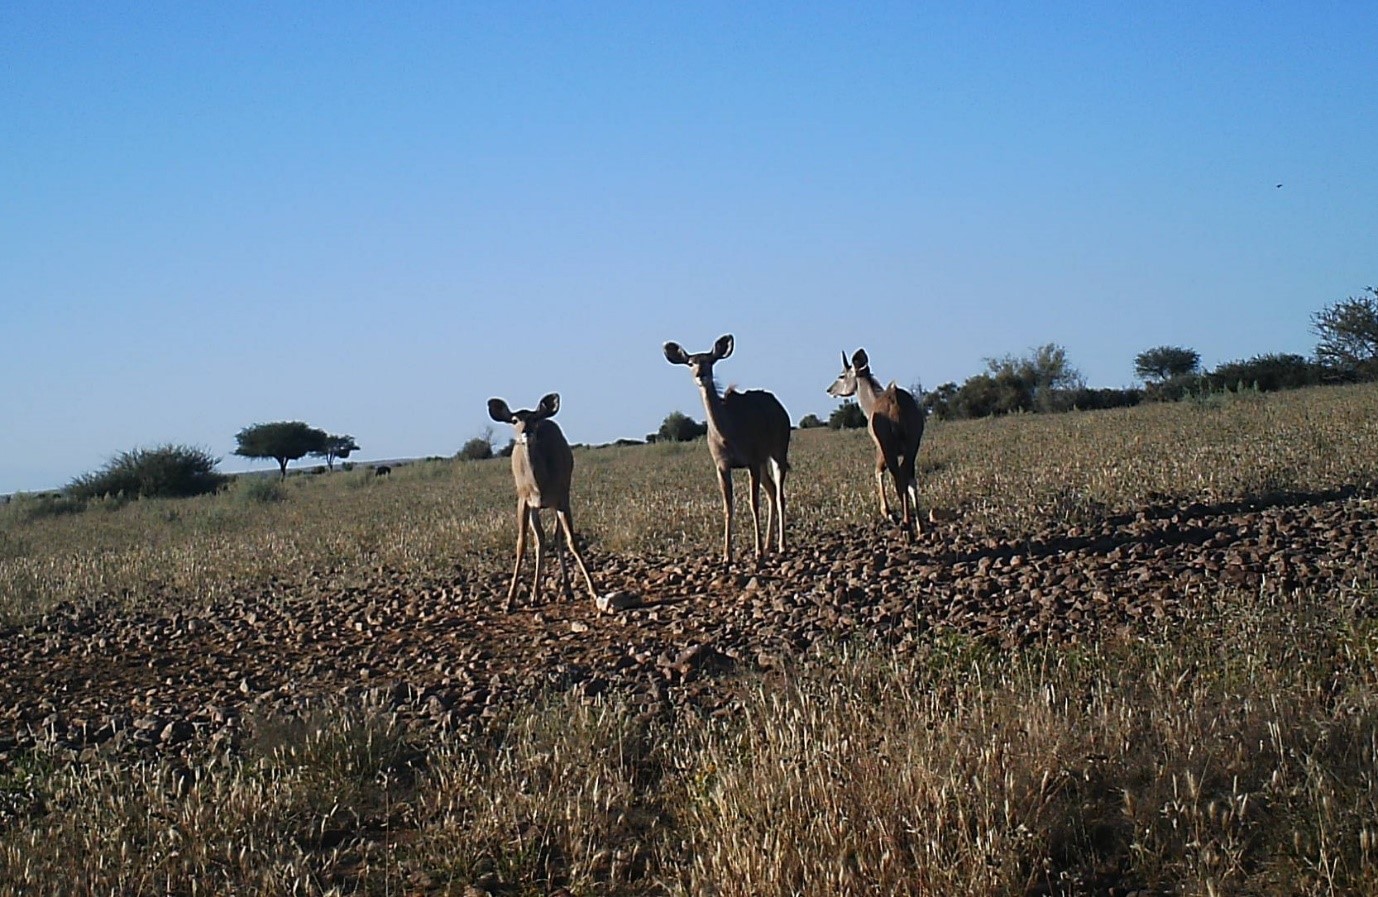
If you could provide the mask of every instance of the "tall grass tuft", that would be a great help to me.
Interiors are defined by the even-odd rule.
[[[912,658],[846,649],[788,682],[753,686],[740,722],[714,727],[683,744],[687,852],[678,893],[960,894],[1103,893],[1109,888],[1176,894],[1378,894],[1378,711],[1372,662],[1378,631],[1369,618],[1319,611],[1311,602],[1244,599],[1221,616],[1203,617],[1156,643],[1126,642],[1069,652],[1034,649],[1003,657],[977,648],[953,653],[940,639]]]

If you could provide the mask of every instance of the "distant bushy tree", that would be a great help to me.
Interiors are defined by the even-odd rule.
[[[926,412],[939,419],[948,419],[953,417],[953,403],[959,391],[958,385],[954,382],[947,382],[930,391],[923,394],[921,403]]]
[[[1146,394],[1144,390],[1133,388],[1124,389],[1116,388],[1090,388],[1085,387],[1069,392],[1066,397],[1071,410],[1086,411],[1135,406],[1143,401]]]
[[[985,373],[968,378],[954,394],[949,405],[951,416],[957,418],[972,419],[1033,410],[1034,396],[1031,382],[1014,371],[1003,370],[995,374]]]
[[[857,402],[853,401],[847,401],[838,406],[830,415],[827,426],[835,430],[846,429],[853,429],[866,427],[868,422],[866,415]]]
[[[68,494],[78,498],[94,498],[106,496],[178,498],[216,492],[227,482],[229,478],[215,471],[220,460],[202,449],[179,445],[164,445],[149,449],[136,449],[118,454],[99,470],[76,478],[68,487]]]
[[[492,444],[493,436],[493,428],[487,427],[482,435],[469,439],[462,447],[456,456],[459,460],[486,460],[495,456]]]
[[[1323,367],[1300,355],[1283,353],[1272,353],[1255,356],[1250,359],[1225,363],[1212,370],[1207,378],[1211,387],[1218,390],[1256,389],[1265,392],[1299,388],[1318,384],[1322,381]]]
[[[233,454],[252,459],[273,459],[280,465],[281,479],[285,479],[288,462],[322,451],[328,436],[323,430],[311,427],[299,421],[251,425],[241,430],[236,436],[238,446]]]
[[[1109,390],[1087,390],[1082,376],[1070,362],[1063,347],[1050,343],[1032,349],[1028,355],[986,359],[987,371],[969,378],[959,386],[950,381],[923,395],[923,406],[936,417],[943,419],[979,418],[1021,412],[1046,412],[1121,406],[1142,400],[1142,394],[1135,391]]]
[[[1320,364],[1352,378],[1370,379],[1378,375],[1378,288],[1368,287],[1365,295],[1349,298],[1326,307],[1312,316],[1312,330],[1320,338],[1315,355]]]
[[[1135,372],[1141,380],[1163,383],[1173,378],[1196,373],[1200,364],[1200,356],[1198,352],[1188,348],[1172,346],[1160,346],[1140,352],[1135,359]]]
[[[1179,401],[1191,395],[1210,390],[1211,386],[1209,375],[1198,371],[1174,376],[1164,380],[1145,383],[1144,398],[1153,401]]]
[[[1032,348],[1030,354],[1024,357],[1009,355],[999,358],[987,359],[988,372],[1002,392],[1013,390],[1022,393],[1012,410],[1055,411],[1068,409],[1070,405],[1066,400],[1066,394],[1084,387],[1084,380],[1080,373],[1069,361],[1065,348],[1053,343]]]
[[[673,411],[665,418],[657,434],[657,441],[685,442],[694,440],[706,434],[708,430],[707,423],[700,424],[690,417],[679,411]]]
[[[325,458],[328,469],[333,470],[333,462],[337,459],[347,459],[352,452],[356,451],[360,448],[353,437],[348,435],[327,435],[325,440],[320,449],[312,452],[312,456]]]
[[[811,413],[803,417],[799,423],[799,429],[803,429],[822,428],[828,425],[815,414]]]

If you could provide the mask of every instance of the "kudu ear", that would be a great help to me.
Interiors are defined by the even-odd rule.
[[[488,401],[488,410],[491,418],[497,422],[510,424],[515,421],[515,417],[512,413],[508,405],[503,399],[497,398],[490,398]]]
[[[552,393],[546,395],[541,399],[537,409],[541,414],[542,417],[552,417],[558,412],[560,405],[560,397],[558,393]]]
[[[841,354],[842,365],[842,369],[844,373],[852,367],[844,351]]]
[[[855,368],[860,369],[869,367],[869,359],[867,354],[864,349],[858,349],[854,354],[852,358],[852,364]]]
[[[734,339],[731,334],[727,334],[720,337],[715,343],[713,349],[714,356],[718,359],[724,359],[728,357],[732,354],[734,347]]]
[[[671,341],[665,343],[663,348],[666,359],[673,364],[689,364],[689,355],[678,343]]]

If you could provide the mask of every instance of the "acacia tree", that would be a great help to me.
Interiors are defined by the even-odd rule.
[[[1322,365],[1350,373],[1361,373],[1366,369],[1372,369],[1378,361],[1378,288],[1368,287],[1365,295],[1352,297],[1327,307],[1312,315],[1312,331],[1321,338],[1316,349],[1316,358]]]
[[[1198,371],[1200,364],[1200,354],[1193,349],[1173,346],[1160,346],[1140,352],[1135,359],[1135,372],[1142,380],[1164,382],[1176,377],[1188,375]]]
[[[353,436],[346,435],[327,435],[322,445],[321,449],[311,452],[312,456],[325,458],[329,469],[333,471],[333,460],[338,459],[347,459],[351,453],[360,449]]]
[[[989,376],[1002,391],[1022,391],[1026,398],[1016,403],[1019,407],[1002,409],[1005,411],[1022,410],[1051,411],[1058,410],[1059,398],[1084,387],[1085,381],[1080,373],[1069,361],[1065,347],[1052,343],[1032,348],[1028,356],[1020,357],[1012,355],[986,359]]]
[[[285,479],[288,462],[310,455],[323,452],[328,435],[323,431],[299,421],[251,425],[241,430],[236,436],[238,446],[233,454],[252,459],[274,459],[280,465],[281,477]]]

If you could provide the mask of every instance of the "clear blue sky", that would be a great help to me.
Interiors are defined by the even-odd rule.
[[[1311,314],[1378,281],[1378,4],[1367,2],[1044,4],[531,3],[127,4],[6,0],[0,21],[0,492],[58,487],[123,450],[169,442],[204,446],[241,471],[233,434],[250,423],[297,419],[359,439],[364,459],[450,454],[487,426],[487,397],[531,408],[545,391],[562,393],[560,420],[572,442],[601,442],[653,432],[672,409],[703,418],[687,369],[667,365],[659,347],[669,338],[701,351],[723,332],[736,334],[737,354],[718,368],[723,382],[774,390],[794,418],[828,412],[840,351],[866,347],[881,378],[931,387],[981,372],[984,360],[1056,341],[1093,386],[1131,385],[1136,353],[1164,343],[1197,348],[1207,366],[1264,352],[1312,353]]]

